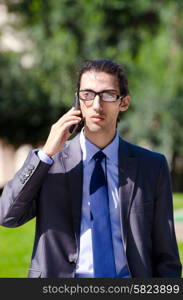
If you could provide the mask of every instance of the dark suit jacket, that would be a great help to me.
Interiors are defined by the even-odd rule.
[[[0,200],[0,224],[9,227],[19,226],[36,216],[36,231],[31,264],[28,277],[74,277],[79,250],[79,243],[81,215],[83,172],[82,155],[78,136],[67,142],[63,150],[53,157],[54,162],[51,166],[41,162],[34,150],[30,152],[23,166],[9,183],[5,187]],[[132,277],[181,277],[181,269],[174,229],[172,203],[171,188],[169,172],[166,160],[163,155],[146,150],[120,139],[119,154],[119,190],[121,221],[121,226],[124,237],[124,245]]]

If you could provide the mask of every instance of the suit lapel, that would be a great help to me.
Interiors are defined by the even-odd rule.
[[[83,170],[82,155],[79,138],[79,134],[77,136],[70,141],[69,141],[68,145],[64,151],[62,153],[65,169],[67,174],[69,195],[71,206],[73,221],[73,225],[74,233],[75,233],[78,240],[79,241],[80,228],[81,210],[82,199],[83,179]]]
[[[132,156],[127,145],[127,143],[120,138],[119,149],[119,193],[120,205],[121,223],[124,241],[124,246],[126,251],[126,241],[127,227],[129,214],[133,198],[133,196],[135,181],[137,170],[137,158]]]

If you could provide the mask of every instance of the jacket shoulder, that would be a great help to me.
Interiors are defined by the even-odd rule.
[[[136,145],[124,140],[120,140],[124,143],[125,143],[125,147],[129,150],[126,150],[129,152],[130,156],[134,156],[141,159],[148,160],[156,160],[160,161],[162,160],[166,160],[165,155],[158,152],[153,151],[149,149],[147,149],[138,145]]]

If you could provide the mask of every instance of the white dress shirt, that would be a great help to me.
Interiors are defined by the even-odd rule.
[[[80,244],[80,250],[79,257],[77,265],[76,273],[76,277],[93,277],[93,267],[92,244],[91,226],[90,213],[90,205],[89,186],[91,177],[95,164],[93,157],[95,153],[101,149],[92,143],[85,137],[82,129],[80,136],[80,140],[81,148],[83,156],[83,168],[84,166],[83,175],[83,191],[82,208],[81,221]],[[114,252],[117,275],[119,275],[122,270],[127,264],[126,257],[123,246],[120,219],[119,189],[118,162],[119,134],[118,136],[117,130],[115,137],[109,145],[102,150],[105,155],[106,155],[108,188],[110,213],[113,245],[114,247]],[[105,173],[105,163],[103,160],[102,165]]]

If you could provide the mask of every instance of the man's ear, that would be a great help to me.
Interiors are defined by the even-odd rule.
[[[122,98],[121,99],[119,106],[120,107],[120,111],[126,111],[129,107],[131,99],[132,98],[128,95]]]

